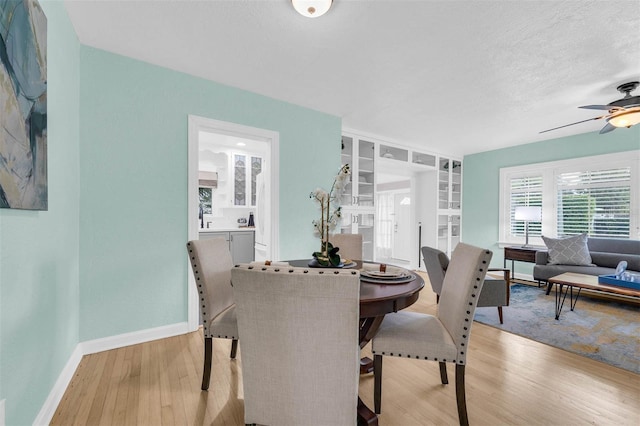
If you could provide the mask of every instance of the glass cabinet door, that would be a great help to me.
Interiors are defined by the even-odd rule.
[[[437,249],[445,253],[449,254],[449,215],[438,215],[437,230]]]
[[[451,252],[455,249],[456,245],[460,242],[461,215],[450,215],[450,237],[449,248]]]
[[[445,253],[450,257],[452,252],[457,244],[460,242],[461,216],[456,214],[451,215],[445,214],[438,215],[437,232],[437,248]]]
[[[449,209],[459,210],[461,207],[461,190],[462,168],[462,162],[441,157],[438,164],[438,207],[440,210]]]
[[[341,205],[345,206],[352,205],[354,200],[353,187],[353,178],[354,180],[353,171],[354,164],[353,161],[353,138],[346,136],[342,136],[341,151],[341,165],[349,164],[351,168],[351,175],[342,195],[341,201]]]
[[[373,261],[374,247],[374,227],[375,213],[343,212],[340,224],[340,229],[335,231],[345,234],[361,234],[363,239],[363,260]]]
[[[235,154],[234,157],[234,205],[239,206],[244,206],[246,203],[246,156]]]
[[[356,217],[357,233],[361,234],[363,239],[363,260],[373,261],[374,255],[374,223],[375,217],[374,213],[361,213]]]
[[[359,140],[358,149],[358,179],[357,183],[358,187],[358,191],[356,201],[356,205],[374,207],[374,161],[375,143],[363,140]]]
[[[451,196],[450,200],[452,209],[459,210],[461,207],[461,190],[462,168],[462,164],[460,161],[452,160],[451,163]]]
[[[438,165],[438,209],[444,210],[449,208],[449,166],[450,160],[446,158],[440,158]]]

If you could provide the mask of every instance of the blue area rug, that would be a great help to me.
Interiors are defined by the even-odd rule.
[[[521,284],[511,285],[510,306],[504,308],[504,324],[500,325],[496,307],[477,308],[474,319],[479,322],[537,341],[616,366],[640,374],[640,307],[628,304],[580,296],[574,311],[570,310],[569,295],[566,300],[559,320],[555,320],[555,289],[547,296],[544,289]]]

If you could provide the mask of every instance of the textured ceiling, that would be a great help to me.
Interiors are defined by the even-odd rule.
[[[311,20],[297,14],[288,0],[238,1],[161,1],[65,0],[65,4],[81,43],[341,117],[344,127],[432,151],[461,155],[568,135],[596,131],[604,125],[602,119],[539,135],[539,131],[600,115],[599,111],[577,109],[582,104],[606,104],[623,96],[614,89],[621,83],[640,79],[640,1],[415,1],[335,0],[332,8],[325,16]]]

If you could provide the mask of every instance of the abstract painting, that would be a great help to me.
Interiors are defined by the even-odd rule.
[[[0,0],[0,208],[48,210],[47,147],[47,24],[46,18],[37,0]]]

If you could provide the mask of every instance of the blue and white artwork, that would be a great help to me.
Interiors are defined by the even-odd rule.
[[[38,2],[34,0],[0,0],[0,207],[4,208],[38,210],[48,210],[47,155],[47,25],[46,18]]]

